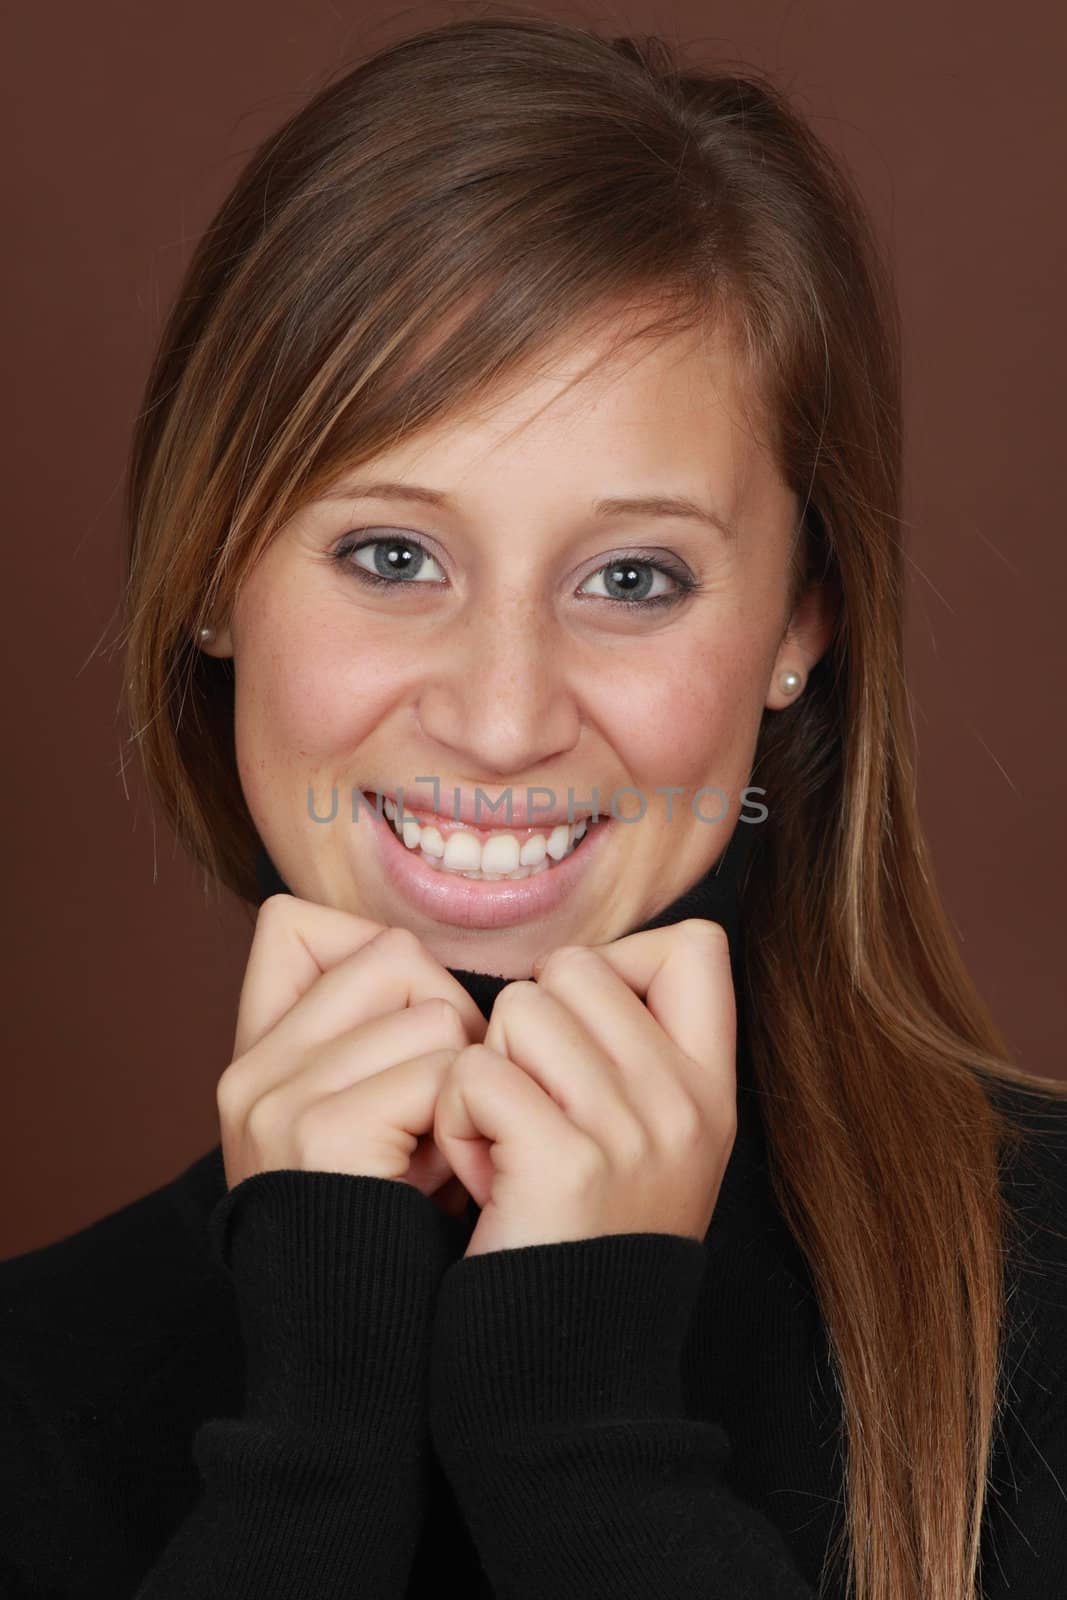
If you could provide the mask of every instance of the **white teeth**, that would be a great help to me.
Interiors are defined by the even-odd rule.
[[[568,851],[573,833],[573,829],[570,825],[562,823],[553,828],[546,845],[547,853],[558,861]]]
[[[524,877],[547,868],[552,860],[557,862],[569,853],[588,831],[587,818],[576,824],[559,823],[548,833],[533,833],[521,842],[514,834],[495,832],[483,842],[477,835],[458,829],[444,838],[438,828],[431,824],[422,825],[409,815],[404,815],[401,826],[399,808],[394,800],[385,797],[383,809],[393,828],[409,850],[417,850],[436,867],[466,875],[493,878]]]
[[[519,863],[524,866],[535,866],[545,859],[546,851],[546,841],[543,835],[533,835],[522,844],[519,854]]]
[[[546,858],[539,866],[519,867],[516,871],[507,873],[472,871],[465,871],[456,875],[479,881],[520,881],[548,870],[552,864]],[[447,873],[440,860],[422,853],[422,859],[435,869],[443,873]]]
[[[449,836],[445,843],[443,862],[444,867],[460,871],[480,870],[482,862],[482,848],[474,834],[458,831]]]
[[[517,839],[511,835],[504,834],[492,837],[482,845],[480,865],[483,872],[507,874],[516,871],[520,864],[520,848]]]

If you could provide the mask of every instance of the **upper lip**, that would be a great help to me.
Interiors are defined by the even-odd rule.
[[[466,824],[478,829],[507,831],[516,827],[550,828],[561,823],[575,823],[593,816],[593,805],[575,803],[569,815],[566,804],[547,810],[527,808],[525,789],[504,790],[499,797],[485,789],[481,790],[476,811],[475,796],[459,787],[441,784],[439,788],[440,809],[434,810],[432,788],[428,793],[416,787],[404,787],[403,804],[405,812],[413,814],[437,815],[443,820]],[[373,801],[377,793],[398,803],[395,791],[368,789],[363,792]],[[495,811],[489,807],[499,801],[499,809]],[[510,793],[510,809],[506,797]]]

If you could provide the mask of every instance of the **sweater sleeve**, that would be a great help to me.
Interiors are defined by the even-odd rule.
[[[213,1246],[235,1283],[246,1357],[244,1405],[239,1417],[216,1416],[198,1426],[191,1448],[203,1486],[200,1501],[176,1531],[136,1592],[137,1600],[214,1600],[324,1600],[403,1595],[423,1519],[427,1463],[426,1390],[432,1304],[449,1257],[445,1219],[432,1202],[404,1182],[332,1173],[274,1171],[247,1178],[222,1197],[209,1218]]]
[[[430,1423],[433,1441],[499,1600],[646,1600],[652,1593],[664,1600],[814,1600],[776,1525],[733,1493],[724,1474],[731,1447],[723,1427],[685,1415],[680,1356],[705,1267],[704,1246],[680,1235],[636,1233],[496,1251],[456,1261],[445,1271],[435,1311],[431,1346]]]

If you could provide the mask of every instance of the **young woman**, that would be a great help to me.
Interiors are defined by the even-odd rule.
[[[219,1078],[220,1145],[171,1183],[74,1237],[4,1264],[0,1276],[6,1422],[2,1586],[5,1596],[290,1597],[464,1595],[1034,1600],[1052,1593],[1067,1563],[1067,1122],[1063,1086],[1019,1071],[965,971],[936,893],[919,821],[902,648],[899,335],[890,281],[850,182],[768,81],[682,66],[667,48],[523,15],[451,24],[402,40],[330,86],[256,153],[200,244],[167,325],[136,428],[129,478],[128,697],[133,735],[165,814],[211,878],[258,907],[231,1060]]]

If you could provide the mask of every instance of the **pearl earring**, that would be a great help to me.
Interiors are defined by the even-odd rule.
[[[216,629],[211,625],[200,627],[198,637],[200,645],[207,645],[215,642],[216,633]]]
[[[803,682],[802,675],[789,669],[781,674],[779,681],[782,691],[787,694],[793,694],[799,690]]]

